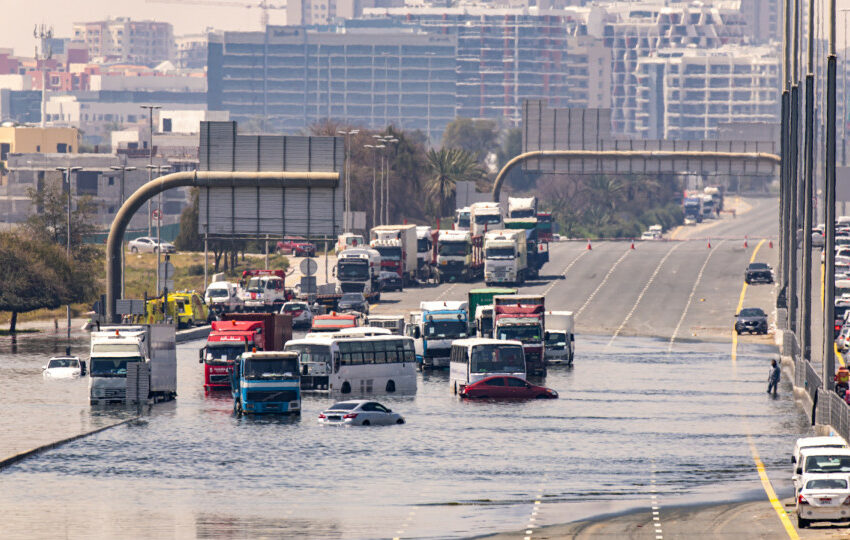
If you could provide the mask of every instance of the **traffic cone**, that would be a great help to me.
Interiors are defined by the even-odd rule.
[[[707,242],[707,248],[709,249],[711,248],[710,237]]]
[[[588,239],[587,246],[586,250],[592,250],[592,247],[590,239]]]
[[[772,240],[773,239],[769,240],[769,248],[773,249],[773,244]]]
[[[745,238],[743,246],[745,249],[748,248],[748,239],[746,235]]]
[[[633,250],[635,249],[634,239],[631,239],[631,242],[630,249]]]

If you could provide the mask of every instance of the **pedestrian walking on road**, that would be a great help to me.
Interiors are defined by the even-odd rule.
[[[781,371],[778,365],[776,360],[774,359],[771,364],[771,368],[768,379],[768,384],[767,393],[771,393],[771,392],[775,395],[777,392],[777,388],[780,378]]]

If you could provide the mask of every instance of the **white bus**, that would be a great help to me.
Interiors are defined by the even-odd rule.
[[[453,393],[459,392],[466,386],[490,376],[498,375],[515,376],[526,379],[526,367],[522,345],[521,341],[509,340],[498,340],[490,338],[455,339],[452,343],[450,362],[450,383]]]
[[[417,364],[412,339],[400,336],[382,335],[355,337],[344,337],[330,334],[325,336],[288,341],[284,347],[285,351],[294,351],[300,354],[302,390],[315,390],[342,394],[405,393],[415,393]]]

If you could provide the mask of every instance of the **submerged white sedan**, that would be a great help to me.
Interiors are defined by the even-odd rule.
[[[848,474],[833,473],[829,474],[814,474],[804,476],[801,483],[802,487],[798,495],[796,503],[796,511],[799,529],[806,528],[813,522],[827,521],[832,522],[843,522],[850,521],[850,487],[848,487]]]
[[[78,357],[66,356],[50,358],[47,365],[42,367],[43,373],[44,379],[65,379],[78,378],[83,374],[81,361]]]
[[[318,423],[328,425],[355,425],[359,426],[404,424],[405,420],[401,415],[375,401],[363,400],[352,400],[337,403],[318,415]]]

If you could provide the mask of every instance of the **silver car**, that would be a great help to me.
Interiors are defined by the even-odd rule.
[[[404,424],[405,420],[401,415],[375,401],[363,400],[352,400],[337,403],[318,415],[318,423],[328,425],[354,425],[358,426]]]
[[[163,253],[175,253],[175,248],[173,244],[166,242],[157,243],[156,238],[148,237],[140,237],[128,242],[128,250],[132,253],[156,253],[159,249]]]

